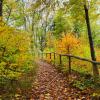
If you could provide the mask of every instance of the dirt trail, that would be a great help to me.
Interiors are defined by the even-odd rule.
[[[33,85],[32,94],[31,100],[92,100],[88,97],[90,97],[88,93],[84,92],[81,91],[75,88],[72,88],[69,84],[68,79],[67,81],[67,77],[65,77],[61,74],[63,73],[58,73],[58,71],[51,65],[42,61],[38,61],[37,63],[39,67],[37,75],[36,80]]]

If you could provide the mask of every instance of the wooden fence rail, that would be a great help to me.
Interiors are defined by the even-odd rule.
[[[47,59],[47,57],[48,53],[51,60],[52,58],[52,54],[53,56],[54,64],[55,66],[56,55],[60,56],[59,57],[59,62],[60,60],[59,64],[62,65],[62,57],[64,56],[68,57],[68,62],[69,72],[71,75],[71,66],[72,58],[73,58],[84,61],[91,62],[89,63],[100,65],[100,62],[90,60],[90,59],[83,58],[78,56],[75,56],[71,54],[61,54],[54,52],[51,52],[47,53],[42,53],[42,60],[43,59],[45,58],[43,58],[45,55]]]

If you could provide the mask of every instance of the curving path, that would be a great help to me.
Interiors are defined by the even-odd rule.
[[[32,96],[30,100],[91,100],[90,97],[89,92],[91,91],[81,91],[75,88],[71,87],[69,83],[71,83],[68,80],[68,78],[64,76],[60,73],[58,73],[58,71],[51,65],[42,61],[38,61],[37,63],[39,67],[36,79],[33,85],[32,94]],[[73,78],[76,78],[76,76],[73,76]]]

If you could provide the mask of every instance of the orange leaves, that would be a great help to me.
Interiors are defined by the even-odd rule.
[[[50,54],[47,54],[46,57],[46,61],[51,62]]]
[[[48,32],[47,43],[47,47],[48,49],[53,48],[53,50],[59,53],[65,53],[63,54],[68,53],[70,53],[68,54],[75,52],[75,48],[76,50],[80,45],[80,40],[75,37],[72,33],[63,34],[65,33],[63,33],[61,38],[59,39],[55,39],[50,32],[49,34]]]
[[[79,47],[80,42],[73,34],[69,33],[65,34],[63,34],[61,40],[59,40],[57,44],[57,48],[58,52],[59,52],[62,53],[60,52],[65,53],[72,53],[74,49],[75,50],[78,46]]]

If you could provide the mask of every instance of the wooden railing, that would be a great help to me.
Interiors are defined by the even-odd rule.
[[[42,53],[42,57],[40,58],[44,59],[44,57],[47,58],[48,53],[50,58],[48,59],[52,59],[53,58],[54,64],[55,66],[56,55],[60,56],[59,57],[59,65],[62,65],[62,57],[64,56],[68,57],[68,66],[67,66],[69,70],[70,75],[71,73],[72,62],[72,58],[73,58],[84,61],[89,62],[93,64],[95,64],[100,65],[100,62],[90,60],[90,59],[83,58],[78,56],[76,56],[69,54],[61,54],[55,52],[51,52],[47,53]],[[54,57],[52,57],[52,56],[53,56]]]

